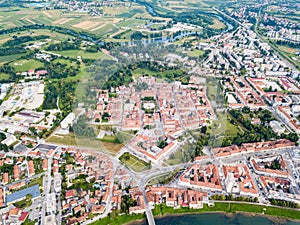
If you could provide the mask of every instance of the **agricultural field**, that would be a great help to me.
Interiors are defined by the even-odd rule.
[[[10,62],[14,60],[18,59],[26,54],[16,54],[12,55],[0,56],[0,65],[1,65],[7,62]]]
[[[218,30],[218,29],[222,29],[226,28],[226,25],[218,19],[214,18],[213,21],[213,25],[209,25],[210,28]]]
[[[58,10],[50,10],[30,8],[23,8],[15,7],[8,10],[0,7],[0,26],[2,29],[6,29],[28,25],[41,24],[71,28],[78,31],[82,30],[87,31],[100,37],[102,36],[106,37],[111,34],[116,32],[120,29],[118,24],[126,19],[132,18],[135,16],[139,16],[143,17],[142,14],[147,14],[145,8],[137,4],[133,4],[131,7],[119,6],[103,7],[103,16],[91,16],[87,13],[81,12],[70,12]],[[134,18],[138,21],[140,19]]]
[[[110,59],[112,58],[108,55],[102,52],[90,53],[83,50],[68,50],[64,51],[54,51],[52,52],[66,57],[77,58],[77,56],[79,56],[85,59]]]

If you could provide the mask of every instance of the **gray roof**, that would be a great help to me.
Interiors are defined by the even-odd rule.
[[[41,149],[44,150],[56,149],[56,146],[52,145],[44,144],[40,144],[36,147],[41,150]]]
[[[18,191],[6,196],[6,200],[7,204],[15,201],[20,200],[28,195],[28,194],[32,196],[32,198],[36,198],[36,197],[40,196],[40,194],[39,185],[37,184],[35,185]]]

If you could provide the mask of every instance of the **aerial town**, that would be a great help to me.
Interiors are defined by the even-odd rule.
[[[19,31],[17,26],[0,31],[0,77],[0,224],[41,224],[45,225],[98,224],[123,224],[136,220],[144,220],[151,225],[155,225],[155,216],[180,212],[227,211],[220,208],[224,203],[234,204],[240,203],[258,207],[260,213],[274,216],[274,210],[287,210],[295,216],[289,219],[299,219],[300,201],[300,71],[300,27],[291,20],[280,17],[285,12],[299,16],[299,4],[293,9],[289,3],[271,3],[266,0],[253,6],[240,5],[236,3],[223,3],[227,8],[223,10],[214,6],[210,7],[221,19],[213,14],[213,22],[225,25],[218,32],[210,30],[212,25],[187,22],[180,13],[178,21],[168,18],[172,5],[149,7],[155,3],[119,1],[36,1],[22,5],[32,10],[40,9],[50,19],[57,16],[58,20],[49,25],[23,24]],[[62,30],[63,25],[81,18],[81,14],[90,19],[83,27],[70,23],[70,30]],[[143,21],[135,27],[132,21],[119,17],[136,12]],[[96,33],[89,34],[89,25],[94,33],[108,25],[98,21],[114,21],[99,39]],[[158,47],[145,43],[147,36],[158,42]],[[111,33],[118,23],[124,23],[120,29]],[[134,59],[134,63],[122,64],[125,59]],[[156,8],[166,9],[166,15]],[[124,10],[121,15],[113,9]],[[27,22],[37,18],[25,17]],[[101,78],[106,71],[110,77]],[[142,12],[147,13],[148,17],[142,18]],[[5,11],[0,10],[1,21]],[[207,32],[205,37],[197,32]],[[10,55],[10,48],[17,53]],[[4,57],[8,56],[13,57],[7,61]]]

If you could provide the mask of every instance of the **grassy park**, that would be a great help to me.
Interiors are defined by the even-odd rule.
[[[127,153],[125,153],[119,158],[121,162],[122,162],[127,166],[133,170],[137,172],[141,172],[145,170],[149,169],[150,165],[151,164],[147,163],[144,161],[131,154]]]

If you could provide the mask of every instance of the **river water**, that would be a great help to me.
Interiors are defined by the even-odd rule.
[[[215,213],[205,213],[203,214],[194,214],[180,215],[168,216],[155,219],[156,225],[300,225],[300,222],[291,221],[284,219],[279,219],[275,217],[266,217],[262,216],[239,213],[235,214]],[[141,222],[135,222],[129,224],[131,225],[147,225],[146,221]]]

